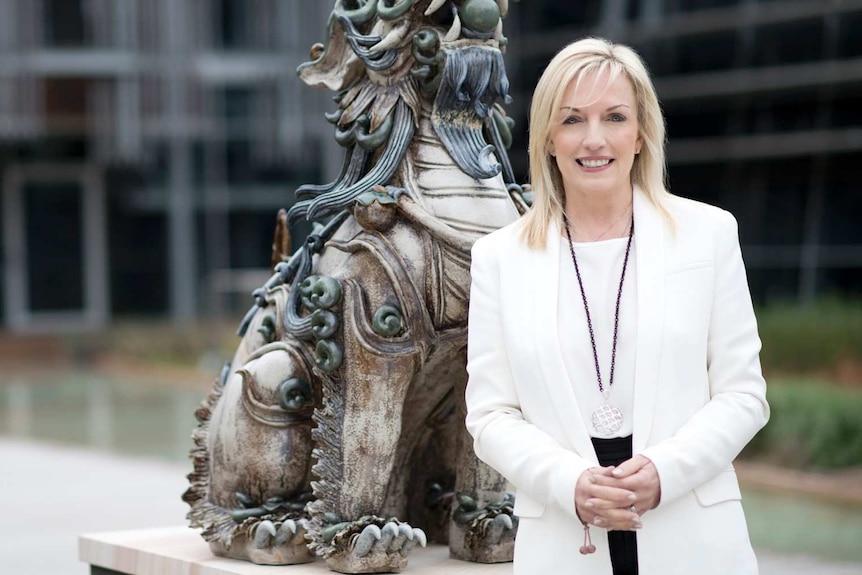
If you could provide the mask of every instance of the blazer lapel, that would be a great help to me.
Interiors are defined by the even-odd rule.
[[[535,306],[532,316],[532,326],[534,350],[542,376],[548,387],[550,399],[557,417],[576,451],[583,457],[591,460],[598,466],[598,461],[564,364],[559,339],[558,316],[559,267],[560,257],[560,228],[553,222],[549,227],[546,248],[542,251],[530,250],[529,255],[531,265],[524,270],[528,284],[534,286]]]
[[[637,331],[633,426],[633,453],[638,453],[646,447],[652,424],[657,391],[665,302],[664,278],[665,274],[665,233],[666,225],[661,215],[640,190],[636,188],[633,199],[636,246],[637,278]]]

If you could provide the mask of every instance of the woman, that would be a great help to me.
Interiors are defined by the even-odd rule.
[[[569,45],[553,59],[537,84],[531,108],[529,148],[534,208],[518,222],[480,239],[474,246],[468,348],[467,424],[478,456],[509,479],[517,488],[515,514],[520,517],[515,554],[515,574],[752,574],[758,572],[740,502],[740,492],[731,461],[769,418],[759,360],[760,344],[733,216],[721,209],[671,195],[665,190],[664,123],[652,83],[640,58],[629,48],[591,37]]]

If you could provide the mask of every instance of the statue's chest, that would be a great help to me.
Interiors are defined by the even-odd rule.
[[[479,237],[515,221],[519,216],[501,176],[481,180],[477,180],[464,173],[453,160],[437,136],[429,119],[423,116],[398,175],[399,185],[410,190],[413,197],[443,222],[459,231]]]

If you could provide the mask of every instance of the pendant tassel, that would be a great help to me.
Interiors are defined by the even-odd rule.
[[[586,523],[583,523],[584,535],[584,542],[579,550],[582,555],[586,555],[594,553],[596,549],[591,540],[590,526]]]

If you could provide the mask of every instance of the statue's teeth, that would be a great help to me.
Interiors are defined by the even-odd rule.
[[[452,25],[444,37],[444,41],[449,42],[455,41],[460,37],[461,33],[461,22],[458,14],[456,14]]]
[[[426,10],[424,14],[426,16],[430,16],[438,10],[445,4],[447,0],[433,0],[429,6]]]
[[[410,21],[405,19],[398,23],[396,27],[388,33],[386,35],[380,42],[369,48],[369,52],[381,52],[398,47],[404,39],[408,31],[409,31]]]

